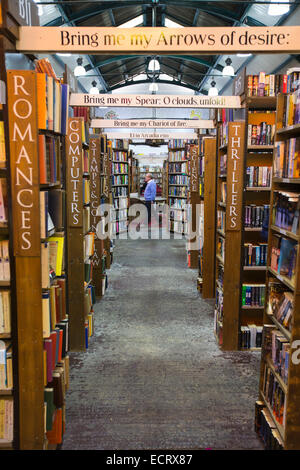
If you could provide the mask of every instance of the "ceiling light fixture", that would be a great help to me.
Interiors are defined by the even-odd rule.
[[[234,76],[235,73],[233,68],[231,64],[232,64],[232,60],[229,58],[228,57],[225,61],[226,65],[223,69],[222,73],[224,77],[225,76]]]
[[[269,0],[273,3],[269,5],[268,11],[268,15],[273,16],[278,16],[283,15],[289,12],[290,6],[287,4],[280,4],[287,1],[285,0]]]
[[[237,55],[236,53],[237,57],[247,57],[252,56],[252,53],[238,53]]]
[[[160,64],[158,60],[156,59],[151,59],[148,65],[148,71],[152,72],[156,72],[160,71]]]
[[[211,82],[211,86],[208,91],[208,96],[218,96],[218,89],[216,87],[216,83],[214,80]]]
[[[77,62],[78,65],[77,65],[74,70],[74,75],[77,76],[82,76],[86,74],[86,70],[85,69],[82,65],[83,59],[78,57]]]
[[[92,82],[92,86],[89,91],[89,94],[99,94],[99,90],[96,85],[98,84],[96,83],[98,82],[94,81]]]
[[[153,82],[153,84],[152,82],[149,86],[149,91],[153,92],[157,92],[158,90],[158,86],[157,84]]]

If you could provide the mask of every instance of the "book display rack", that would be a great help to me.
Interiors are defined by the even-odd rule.
[[[300,167],[298,150],[300,138],[299,123],[298,87],[289,76],[287,94],[278,94],[277,99],[276,134],[273,161],[273,175],[270,204],[270,211],[266,282],[266,295],[263,322],[263,331],[259,396],[256,406],[255,426],[267,449],[279,449],[294,450],[299,449],[300,427],[299,401],[300,397],[298,347],[299,347],[300,319],[299,315],[300,309],[299,236]]]
[[[129,159],[130,179],[130,193],[138,193],[139,195],[140,189],[140,178],[139,167],[139,163],[138,159],[134,158],[132,150],[129,153]]]
[[[199,137],[199,197],[200,201],[199,226],[199,241],[198,264],[198,270],[199,274],[197,282],[199,289],[202,293],[202,298],[213,298],[215,294],[215,258],[216,212],[216,137]]]
[[[130,186],[129,151],[128,140],[120,139],[109,141],[108,145],[111,149],[111,154],[112,158],[111,163],[111,181],[112,199],[114,210],[112,214],[111,226],[112,228],[112,234],[116,235],[127,231],[128,223],[128,216],[129,198],[130,194],[129,190]]]

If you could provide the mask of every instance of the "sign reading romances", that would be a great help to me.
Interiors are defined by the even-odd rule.
[[[83,202],[82,154],[82,122],[83,118],[68,118],[68,131],[66,139],[66,174],[67,196],[67,203],[68,227],[83,227],[83,216],[82,212]]]
[[[179,52],[188,53],[232,54],[239,52],[266,53],[271,52],[284,53],[299,52],[299,46],[300,26],[290,26],[228,27],[199,27],[175,28],[155,27],[151,28],[143,27],[130,28],[102,27],[28,27],[20,27],[20,38],[17,44],[17,50],[24,52],[67,52],[96,54],[119,53],[162,53]]]
[[[245,121],[235,122],[229,123],[228,149],[227,156],[227,197],[226,224],[226,230],[235,231],[241,230],[242,212],[243,184],[244,162],[244,143]]]
[[[183,120],[177,119],[117,119],[113,120],[101,119],[91,119],[91,128],[154,128],[177,129],[211,129],[215,128],[214,121],[210,120],[190,119]]]
[[[156,107],[167,108],[201,108],[205,109],[212,108],[241,108],[241,100],[239,96],[222,96],[212,97],[197,95],[141,95],[101,94],[94,95],[88,94],[71,94],[70,101],[70,106],[121,107],[156,108]]]
[[[14,233],[14,255],[19,256],[40,256],[40,218],[36,210],[39,205],[39,194],[38,147],[37,137],[38,133],[37,124],[36,93],[36,74],[32,71],[8,71],[7,75],[10,148],[12,195],[12,206],[14,217],[13,229]]]

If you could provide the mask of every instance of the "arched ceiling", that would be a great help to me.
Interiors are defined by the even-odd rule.
[[[43,5],[43,14],[41,18],[41,24],[45,26],[60,26],[64,25],[81,26],[108,26],[121,27],[133,19],[133,26],[174,26],[172,22],[180,26],[186,27],[197,26],[254,26],[282,24],[294,11],[299,6],[291,3],[289,14],[278,17],[272,17],[267,14],[268,5],[266,1],[249,2],[242,0],[223,1],[211,0],[117,0],[107,1],[67,0],[55,1],[35,0],[37,4]],[[208,87],[213,78],[219,77],[220,87],[224,88],[229,79],[221,77],[226,57],[210,55],[178,55],[174,54],[157,56],[160,63],[160,74],[156,81],[181,85],[201,94],[207,94]],[[95,80],[102,91],[109,92],[132,83],[142,83],[149,82],[150,78],[146,74],[148,62],[152,57],[137,55],[127,55],[111,56],[91,55],[85,57],[84,65],[91,81]],[[240,58],[232,61],[236,71],[252,58]],[[60,57],[64,62],[68,63],[67,59]],[[265,71],[271,73],[273,70]]]

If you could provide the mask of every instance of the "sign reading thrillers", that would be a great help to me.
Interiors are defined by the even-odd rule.
[[[70,106],[87,106],[122,107],[154,108],[158,107],[169,108],[241,108],[241,100],[239,96],[222,96],[212,97],[196,95],[141,95],[101,94],[96,95],[86,94],[71,94],[70,101]]]
[[[83,227],[83,217],[82,213],[83,201],[82,162],[82,122],[83,118],[68,118],[68,132],[66,138],[66,175],[67,197],[67,203],[68,225],[70,227]]]
[[[98,54],[117,53],[125,52],[146,54],[150,52],[155,53],[183,52],[188,53],[209,53],[213,54],[222,53],[253,52],[251,53],[284,52],[299,52],[299,46],[300,26],[262,26],[258,27],[199,27],[177,28],[153,27],[126,28],[122,29],[114,27],[21,27],[20,32],[20,38],[16,49],[23,52],[69,52]]]
[[[90,193],[91,211],[91,230],[96,233],[97,224],[99,220],[99,216],[97,216],[97,209],[100,204],[100,137],[91,137],[90,140],[90,187],[91,195]]]
[[[37,137],[38,133],[37,124],[36,93],[36,74],[32,71],[8,71],[7,75],[10,148],[11,173],[12,185],[12,205],[14,217],[13,229],[14,233],[14,255],[19,256],[40,256],[40,237],[39,196],[38,148]]]
[[[239,122],[229,123],[228,147],[227,160],[227,199],[226,222],[226,230],[237,231],[241,229],[242,213],[243,183],[244,161],[244,144],[245,122]]]

